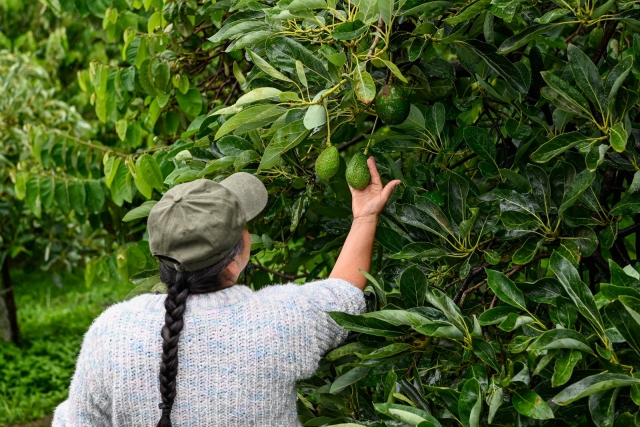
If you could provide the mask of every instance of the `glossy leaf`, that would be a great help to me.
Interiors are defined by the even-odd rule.
[[[575,401],[588,396],[618,387],[630,386],[631,385],[640,384],[640,380],[624,374],[606,373],[602,373],[596,375],[590,376],[579,381],[566,388],[556,395],[551,401],[559,405],[567,405]]]
[[[577,363],[582,359],[582,353],[578,350],[573,349],[565,351],[564,355],[556,360],[553,375],[551,381],[553,387],[558,387],[567,383],[569,380]]]
[[[513,391],[512,398],[513,405],[517,412],[530,418],[542,420],[554,418],[554,414],[548,405],[538,394],[531,390],[522,388],[519,388]]]

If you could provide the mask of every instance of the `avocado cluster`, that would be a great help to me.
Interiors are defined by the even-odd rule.
[[[355,189],[359,190],[364,188],[369,184],[371,177],[367,163],[367,157],[361,153],[356,153],[352,158],[347,167],[345,177],[348,184]],[[317,159],[315,165],[315,169],[316,173],[320,179],[327,180],[334,176],[338,172],[340,161],[340,156],[338,150],[335,146],[330,145],[323,151]]]
[[[382,86],[375,99],[375,105],[378,116],[385,125],[396,125],[400,124],[406,120],[410,111],[410,104],[407,92],[399,85],[386,85]]]

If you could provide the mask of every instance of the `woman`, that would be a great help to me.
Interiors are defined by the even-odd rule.
[[[322,356],[346,338],[346,333],[325,312],[337,310],[357,315],[365,311],[363,292],[367,281],[358,270],[368,271],[378,218],[398,181],[392,181],[383,188],[374,160],[371,156],[367,161],[372,178],[370,185],[362,190],[351,189],[354,220],[343,248],[329,278],[301,285],[289,284],[269,286],[254,293],[248,286],[234,285],[250,257],[250,236],[244,225],[261,212],[266,204],[267,192],[258,178],[246,173],[236,173],[219,183],[203,179],[172,187],[153,208],[148,219],[150,252],[160,259],[160,277],[168,287],[167,295],[142,295],[109,308],[95,320],[85,335],[67,400],[55,410],[53,427],[149,426],[170,427],[299,426],[296,411],[296,381],[312,376]]]

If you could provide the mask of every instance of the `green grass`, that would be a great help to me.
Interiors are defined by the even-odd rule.
[[[65,399],[74,369],[83,336],[93,320],[110,305],[123,299],[135,285],[116,281],[106,284],[97,284],[87,288],[81,275],[62,275],[62,288],[55,286],[51,274],[12,272],[15,291],[21,337],[20,347],[0,341],[0,427],[41,418],[51,414],[57,405]]]

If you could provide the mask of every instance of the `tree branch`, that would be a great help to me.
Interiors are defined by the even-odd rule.
[[[596,49],[592,58],[592,62],[597,65],[600,60],[602,56],[606,51],[608,45],[614,33],[618,23],[617,19],[612,21],[608,21],[605,27],[604,33],[602,38],[599,44]]]

